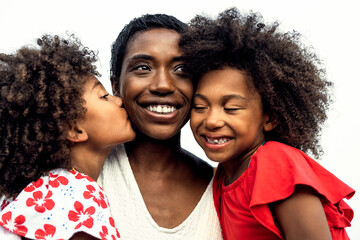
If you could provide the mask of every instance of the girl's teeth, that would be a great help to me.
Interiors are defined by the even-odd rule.
[[[173,112],[177,109],[173,106],[163,105],[158,105],[156,106],[148,106],[147,109],[148,110],[155,113],[162,114],[168,114]]]
[[[211,143],[212,144],[220,144],[228,142],[230,139],[231,138],[219,138],[213,139],[206,137],[207,142]]]

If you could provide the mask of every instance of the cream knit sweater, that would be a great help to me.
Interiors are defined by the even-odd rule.
[[[212,194],[212,180],[195,208],[185,221],[175,228],[169,229],[158,226],[149,213],[144,202],[132,171],[125,149],[123,145],[120,145],[112,151],[107,158],[97,182],[104,190],[110,201],[110,207],[117,227],[122,238],[126,240],[191,240],[218,240],[222,239],[220,225],[214,205]]]

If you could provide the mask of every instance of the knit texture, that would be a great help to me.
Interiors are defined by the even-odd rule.
[[[217,240],[222,239],[220,226],[217,214],[214,205],[212,190],[212,179],[197,205],[187,219],[178,226],[171,229],[160,227],[152,218],[146,207],[132,171],[124,146],[121,144],[112,151],[107,158],[98,179],[98,184],[102,186],[109,200],[113,217],[122,238],[129,240],[151,239],[162,240],[186,240],[190,239],[199,240]]]

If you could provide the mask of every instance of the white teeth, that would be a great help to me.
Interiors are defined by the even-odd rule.
[[[147,109],[148,110],[155,113],[162,114],[168,114],[174,112],[176,109],[176,107],[167,105],[155,105],[157,106],[151,105],[153,106],[148,106]]]
[[[227,142],[231,139],[229,138],[218,138],[214,139],[206,137],[206,141],[212,144],[222,144]]]

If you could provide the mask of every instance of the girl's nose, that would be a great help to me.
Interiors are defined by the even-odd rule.
[[[216,112],[212,111],[207,116],[204,122],[205,122],[205,124],[206,128],[210,129],[214,129],[223,127],[225,125],[225,121],[222,119],[221,114],[220,114]]]
[[[114,101],[117,105],[121,107],[123,105],[123,101],[121,97],[113,96],[114,100]]]

